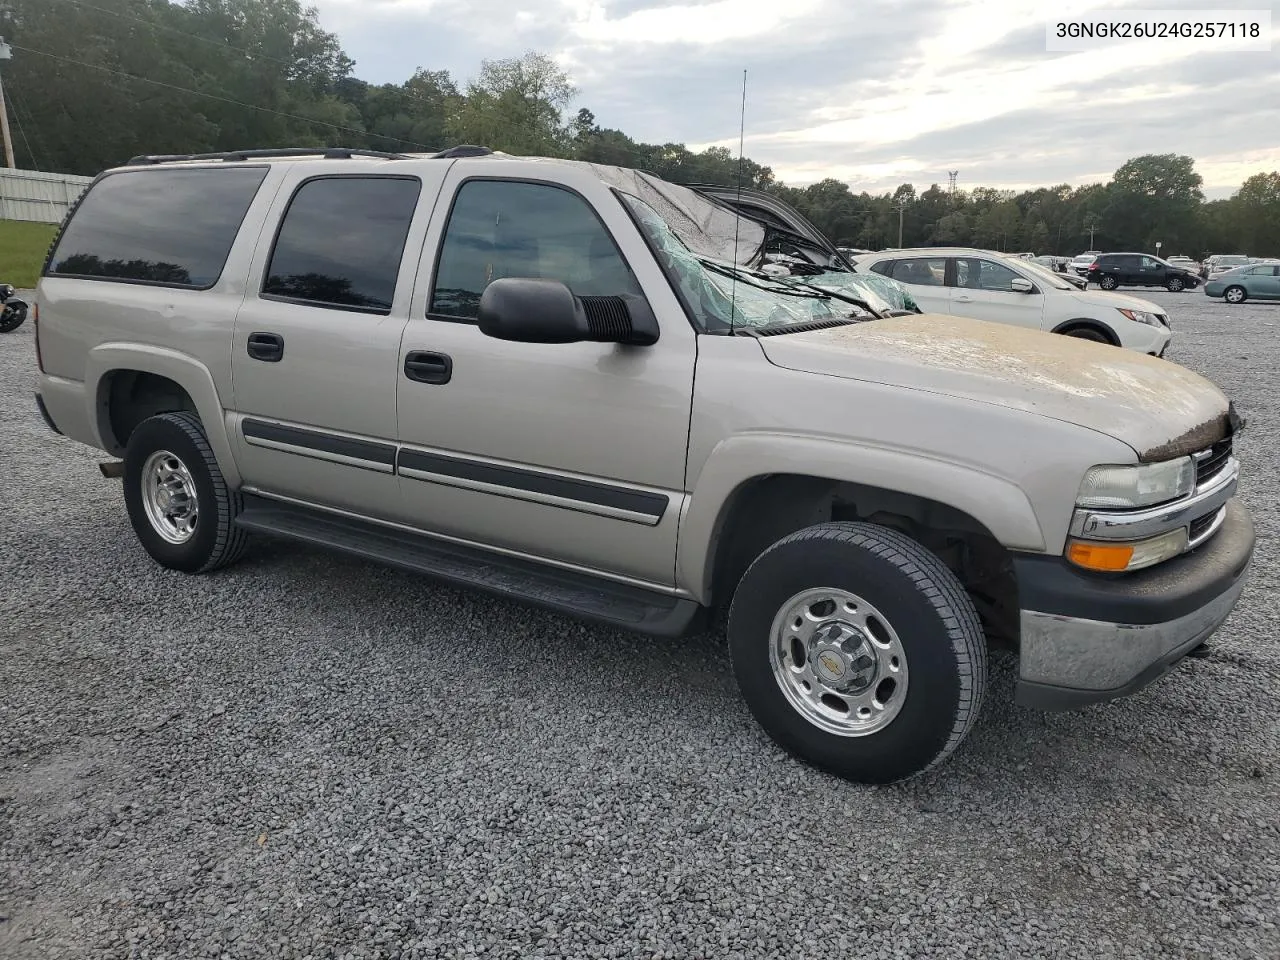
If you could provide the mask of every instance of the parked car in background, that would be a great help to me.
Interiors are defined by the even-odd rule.
[[[986,250],[967,248],[919,248],[912,250],[885,251],[858,259],[857,266],[892,278],[906,285],[922,310],[1039,329],[1120,346],[1157,356],[1163,355],[1171,337],[1168,320],[1161,307],[1148,301],[1116,294],[1080,290],[1062,277],[1017,257]]]
[[[1027,261],[1029,265],[1051,274],[1054,279],[1064,281],[1079,289],[1085,289],[1087,286],[1087,280],[1074,273],[1062,272],[1050,266],[1044,264],[1040,262],[1041,258],[1036,258],[1035,260]]]
[[[1188,270],[1199,275],[1201,267],[1199,262],[1185,255],[1176,255],[1165,258],[1169,263],[1180,268]]]
[[[1280,300],[1280,263],[1261,263],[1236,268],[1219,274],[1205,284],[1204,293],[1210,297],[1220,297],[1230,303],[1241,303],[1248,299],[1263,300]]]
[[[1242,255],[1213,255],[1206,260],[1202,267],[1201,275],[1203,279],[1211,279],[1217,275],[1239,267],[1248,265],[1250,261],[1249,257]]]
[[[1087,251],[1071,259],[1069,265],[1069,269],[1081,276],[1087,276],[1088,271],[1094,260],[1100,253],[1100,251]]]
[[[1108,253],[1097,255],[1086,276],[1089,282],[1096,283],[1104,290],[1113,290],[1120,286],[1163,287],[1172,292],[1197,288],[1202,280],[1196,273],[1174,265],[1154,255],[1131,253]]]

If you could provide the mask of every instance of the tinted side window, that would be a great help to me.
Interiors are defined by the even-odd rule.
[[[463,184],[457,193],[444,236],[428,313],[475,320],[482,291],[496,278],[551,278],[565,283],[576,296],[641,294],[641,288],[606,230],[589,205],[577,195],[555,186],[523,182],[474,180]]]
[[[1012,291],[1011,283],[1018,275],[1012,270],[1004,265],[983,259],[975,258],[965,259],[957,259],[957,286],[966,288],[990,291]]]
[[[109,174],[90,189],[68,224],[50,258],[45,274],[204,289],[216,284],[249,207],[268,171],[264,166],[222,169],[170,169],[133,171]]]
[[[872,265],[870,269],[875,272],[884,276],[888,277],[892,275],[892,269],[895,261],[889,260],[884,261],[880,261]]]
[[[944,285],[946,258],[917,258],[896,261],[891,276],[900,282],[911,284],[931,286],[940,286]]]
[[[1160,268],[1162,264],[1150,257],[1143,257],[1141,260],[1141,264],[1142,268],[1152,270]]]
[[[390,312],[407,235],[422,184],[415,178],[369,176],[320,178],[307,181],[294,194],[281,224],[262,287],[262,295],[322,306],[383,314]]]

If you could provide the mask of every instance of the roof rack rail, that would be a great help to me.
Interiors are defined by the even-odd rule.
[[[328,159],[350,159],[354,157],[371,157],[391,160],[406,159],[404,154],[350,148],[301,148],[259,149],[199,154],[151,155],[135,156],[127,162],[126,166],[145,165],[185,161],[215,161],[234,162],[261,159],[319,156]]]
[[[431,155],[433,159],[459,158],[489,155],[493,153],[491,149],[483,146],[471,145],[458,145]]]

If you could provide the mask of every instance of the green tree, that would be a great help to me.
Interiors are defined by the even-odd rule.
[[[524,155],[566,156],[570,154],[573,135],[563,121],[562,115],[576,93],[566,73],[547,55],[529,52],[519,58],[483,61],[478,76],[467,85],[465,98],[447,128],[454,141],[478,144],[497,150]]]

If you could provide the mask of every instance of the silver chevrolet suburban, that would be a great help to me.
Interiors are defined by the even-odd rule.
[[[69,216],[50,252],[37,293],[38,406],[51,429],[109,454],[102,473],[122,477],[125,506],[142,547],[165,568],[199,574],[234,562],[254,535],[279,536],[380,561],[622,629],[666,636],[706,629],[723,610],[732,665],[747,706],[777,743],[817,766],[858,782],[893,782],[933,768],[955,751],[976,721],[986,685],[989,647],[1019,655],[1018,703],[1058,710],[1128,695],[1166,672],[1226,620],[1243,588],[1254,544],[1252,520],[1236,498],[1238,414],[1213,384],[1174,363],[1108,346],[979,320],[931,315],[890,316],[868,303],[761,273],[769,228],[702,194],[632,170],[458,148],[427,156],[308,149],[138,159],[98,177]]]

